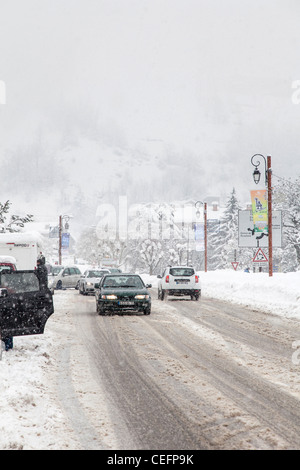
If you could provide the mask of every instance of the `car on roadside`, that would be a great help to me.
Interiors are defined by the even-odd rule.
[[[17,270],[16,265],[16,260],[14,257],[10,256],[0,256],[0,272],[6,272],[15,271]]]
[[[49,273],[50,276],[57,276],[60,272],[65,266],[61,265],[53,265],[55,266],[51,266],[51,271]]]
[[[54,312],[53,300],[51,292],[39,279],[37,271],[33,270],[26,271],[20,270],[18,271],[13,270],[9,271],[4,271],[0,272],[0,330],[2,339],[17,336],[43,334],[46,323],[48,319]]]
[[[148,289],[153,286],[150,284],[145,285],[141,277],[136,274],[127,274],[120,273],[116,274],[107,274],[103,276],[99,284],[96,284],[96,290],[95,294],[96,302],[96,309],[98,314],[101,315],[116,313],[133,312],[141,312],[148,316],[151,312],[151,297]]]
[[[176,296],[190,296],[192,300],[198,300],[201,295],[201,285],[199,276],[196,272],[195,268],[191,266],[167,266],[162,275],[158,275],[158,299],[164,300],[167,295]]]
[[[82,274],[80,270],[77,266],[70,266],[66,267],[62,267],[57,274],[49,275],[48,278],[48,286],[52,291],[55,289],[73,288],[78,289],[78,285]]]
[[[79,280],[78,291],[79,289],[79,294],[86,295],[91,294],[95,294],[95,283],[99,283],[104,274],[106,274],[110,273],[110,269],[102,269],[98,270],[96,269],[92,269],[90,270],[86,270]]]

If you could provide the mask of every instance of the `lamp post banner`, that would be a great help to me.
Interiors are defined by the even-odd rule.
[[[254,232],[263,232],[268,233],[268,209],[267,192],[264,188],[263,190],[256,190],[250,191],[251,195],[252,210],[254,227]]]
[[[195,235],[195,241],[196,251],[203,251],[205,250],[204,243],[204,223],[197,223],[194,225]]]
[[[62,237],[61,246],[63,248],[69,248],[69,242],[70,234],[68,233],[62,233]]]

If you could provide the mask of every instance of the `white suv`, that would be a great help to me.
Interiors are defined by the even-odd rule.
[[[172,295],[176,296],[189,295],[193,301],[193,299],[198,300],[201,295],[201,286],[199,277],[196,273],[195,268],[188,266],[170,266],[165,269],[163,275],[158,275],[158,299],[164,300],[165,295]]]

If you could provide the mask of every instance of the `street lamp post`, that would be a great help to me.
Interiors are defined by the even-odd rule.
[[[204,246],[205,268],[205,272],[207,272],[207,204],[206,202],[198,201],[195,204],[195,206],[197,210],[196,215],[198,216],[200,215],[199,208],[199,204],[201,204],[203,205],[204,213]]]
[[[251,162],[255,169],[253,173],[253,178],[255,183],[257,184],[259,183],[261,174],[258,168],[261,162],[257,159],[255,164],[253,159],[260,156],[263,160],[265,165],[265,184],[267,188],[268,210],[268,240],[269,262],[269,276],[273,276],[273,252],[272,229],[272,186],[271,179],[272,175],[271,164],[271,156],[267,156],[267,160],[262,154],[256,154],[251,157]]]

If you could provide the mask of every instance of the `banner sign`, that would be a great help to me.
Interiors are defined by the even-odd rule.
[[[69,240],[70,234],[68,233],[62,233],[61,246],[63,248],[69,248]]]
[[[204,251],[204,223],[196,223],[194,224],[195,240],[195,247],[197,252]]]
[[[253,215],[254,231],[257,232],[261,232],[268,233],[268,212],[267,191],[265,190],[254,190],[250,191],[251,195],[252,211]]]
[[[194,226],[195,236],[195,240],[204,240],[204,224],[202,223],[195,223]]]

